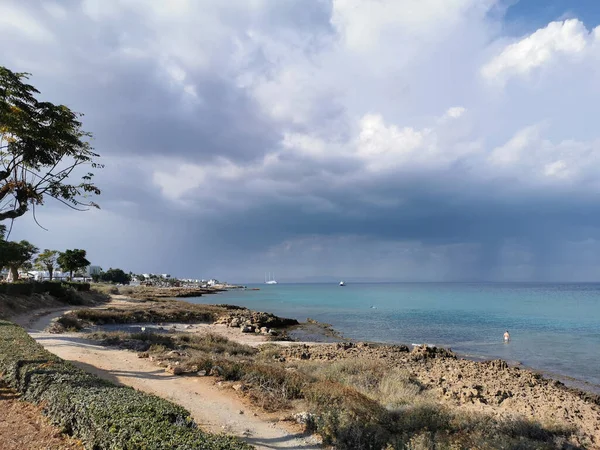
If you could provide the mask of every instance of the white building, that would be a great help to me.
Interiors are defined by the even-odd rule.
[[[99,266],[91,265],[86,267],[86,271],[85,273],[87,277],[90,277],[94,275],[98,275],[102,272],[102,268]]]

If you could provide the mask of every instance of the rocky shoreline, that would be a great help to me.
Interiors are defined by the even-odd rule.
[[[516,417],[542,424],[545,430],[568,429],[569,439],[563,448],[600,449],[600,396],[578,389],[566,386],[561,381],[550,379],[530,369],[513,366],[502,360],[480,361],[464,358],[448,349],[424,346],[391,345],[378,343],[350,342],[338,334],[332,326],[311,320],[301,323],[294,319],[281,318],[269,313],[253,311],[244,307],[229,305],[203,305],[159,299],[148,300],[121,306],[151,312],[172,303],[179,308],[206,309],[212,318],[203,322],[212,333],[222,331],[227,338],[241,342],[251,336],[253,340],[263,340],[257,344],[273,345],[270,365],[277,370],[297,370],[299,364],[315,364],[325,366],[345,361],[364,361],[368,365],[376,362],[390,372],[402,370],[420,391],[451,410],[490,416],[509,423]],[[185,361],[172,361],[174,353],[168,355],[169,361],[162,362],[167,369],[177,367],[181,374],[186,374]],[[183,327],[181,331],[199,333],[201,328],[191,325]],[[275,341],[292,339],[305,341],[279,343]],[[196,372],[197,366],[191,363],[191,370]],[[108,308],[111,314],[115,313],[114,308]]]
[[[452,350],[424,345],[411,348],[405,345],[392,345],[380,343],[353,342],[343,338],[330,324],[323,324],[310,319],[292,326],[286,332],[293,340],[312,341],[308,343],[294,344],[279,348],[279,361],[293,361],[332,362],[351,358],[383,361],[390,368],[400,368],[408,371],[411,377],[418,381],[424,390],[431,391],[444,405],[491,415],[503,419],[517,415],[552,426],[564,426],[577,430],[572,443],[583,448],[600,448],[600,395],[580,388],[566,385],[561,381],[545,376],[536,370],[500,360],[475,360],[456,354]]]
[[[418,346],[411,350],[406,345],[390,345],[359,342],[345,342],[325,345],[299,345],[280,348],[281,357],[290,360],[330,362],[353,358],[383,361],[390,368],[402,368],[421,384],[422,389],[431,391],[445,405],[505,418],[515,414],[547,424],[565,425],[579,431],[574,443],[585,448],[600,448],[600,395],[565,386],[562,382],[546,378],[534,371],[510,366],[503,360],[475,361],[460,358],[450,350],[434,347]]]

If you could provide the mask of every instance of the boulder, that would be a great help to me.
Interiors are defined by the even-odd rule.
[[[184,369],[177,365],[168,365],[165,371],[173,375],[179,375],[183,373],[184,373]]]

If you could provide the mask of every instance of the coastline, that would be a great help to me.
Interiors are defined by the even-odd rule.
[[[599,448],[600,443],[594,440],[600,427],[600,397],[586,390],[568,387],[554,377],[549,378],[519,364],[511,365],[501,360],[483,360],[453,353],[441,348],[418,346],[411,350],[408,346],[371,342],[356,342],[341,335],[330,325],[312,320],[280,328],[295,328],[290,334],[301,341],[274,341],[256,325],[251,332],[241,330],[248,325],[243,320],[250,317],[269,318],[283,324],[292,324],[290,320],[232,305],[197,305],[186,298],[177,300],[186,305],[225,312],[225,315],[209,323],[200,323],[191,317],[187,322],[170,323],[166,336],[179,334],[220,335],[229,340],[258,348],[267,344],[276,361],[270,363],[284,368],[307,364],[328,367],[322,362],[335,363],[362,361],[371,366],[384,367],[390,370],[402,369],[430,398],[452,411],[490,415],[502,421],[515,415],[548,424],[560,423],[581,431],[572,441],[587,448]],[[111,311],[120,307],[152,309],[152,305],[165,305],[172,300],[164,297],[156,299],[130,299],[125,296],[113,296],[112,302],[97,309]],[[162,369],[174,375],[187,373],[177,371],[172,355],[154,360]],[[146,322],[127,322],[130,332],[137,333]],[[185,360],[178,357],[182,363],[185,367]]]
[[[309,317],[331,324],[346,337],[359,341],[405,344],[417,343],[449,348],[464,357],[480,360],[503,359],[512,365],[516,363],[569,383],[577,382],[593,390],[600,385],[599,372],[594,369],[593,359],[600,345],[595,311],[600,307],[594,296],[600,295],[600,290],[583,291],[560,285],[544,285],[533,290],[514,283],[491,288],[486,285],[449,286],[445,284],[427,283],[416,286],[412,283],[363,284],[342,288],[333,285],[315,284],[285,284],[272,288],[261,288],[261,292],[223,292],[223,298],[228,302],[303,320]],[[502,342],[502,335],[507,327],[514,336],[509,345]],[[584,315],[565,305],[570,302],[581,306]],[[211,302],[209,298],[189,300],[193,302]],[[566,296],[565,303],[559,300]]]
[[[289,327],[287,334],[292,342],[314,343],[359,342],[378,345],[406,345],[410,348],[422,345],[451,350],[457,357],[474,362],[488,362],[498,360],[504,361],[508,366],[530,371],[541,375],[548,380],[559,381],[567,387],[590,395],[600,395],[600,385],[589,381],[572,376],[538,368],[533,365],[529,365],[517,360],[509,360],[481,355],[475,355],[454,351],[451,346],[438,346],[426,344],[409,344],[402,342],[390,342],[359,340],[345,336],[331,324],[308,318],[303,323],[299,317],[291,317],[299,322]],[[198,298],[207,295],[211,296],[233,290],[237,290],[241,287],[236,285],[227,286],[223,285],[209,288],[174,287],[168,288],[140,287],[122,289],[125,295],[116,297],[112,294],[112,298],[129,298],[134,300],[155,299],[171,299],[196,304],[188,301],[192,298]],[[252,310],[244,306],[222,304],[218,306],[227,306]]]

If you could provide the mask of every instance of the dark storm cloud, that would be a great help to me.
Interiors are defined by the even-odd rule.
[[[19,223],[14,238],[29,238],[43,247],[85,246],[100,266],[122,266],[135,271],[172,272],[186,276],[225,276],[247,280],[273,269],[290,279],[326,273],[333,275],[363,273],[401,279],[499,279],[518,275],[525,279],[549,279],[562,272],[571,277],[593,274],[600,261],[589,254],[583,261],[576,259],[581,243],[600,241],[598,200],[592,171],[598,146],[592,142],[575,142],[592,136],[566,126],[594,115],[596,104],[575,82],[589,72],[576,67],[571,77],[574,94],[555,89],[565,78],[544,77],[535,93],[526,83],[492,92],[477,72],[490,52],[487,18],[458,21],[450,39],[436,47],[440,19],[434,11],[411,11],[424,23],[412,32],[400,15],[374,13],[368,17],[354,12],[350,3],[330,1],[163,3],[127,1],[7,2],[3,5],[18,22],[0,29],[5,48],[3,66],[31,72],[44,97],[85,113],[84,126],[95,135],[94,145],[107,166],[95,179],[102,188],[101,211],[77,216],[50,203],[38,215],[50,233],[41,232],[29,218]],[[567,119],[546,132],[554,141],[518,134],[519,130],[547,119]],[[495,163],[489,155],[517,136]]]

